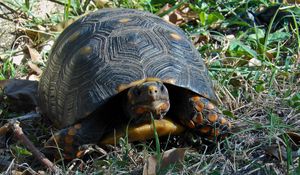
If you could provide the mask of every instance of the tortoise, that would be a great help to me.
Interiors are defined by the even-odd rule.
[[[217,99],[212,87],[212,83],[208,75],[207,69],[200,55],[181,29],[148,12],[129,9],[102,9],[91,13],[77,20],[63,31],[54,44],[48,60],[46,68],[40,80],[38,89],[39,105],[44,114],[49,117],[56,126],[61,129],[48,141],[46,145],[57,145],[63,149],[65,157],[74,157],[79,146],[89,143],[98,143],[105,134],[113,132],[113,128],[119,128],[129,123],[137,124],[150,122],[152,116],[155,120],[159,120],[169,115],[173,121],[198,134],[202,137],[217,138],[226,134],[231,126],[230,122],[224,117],[216,106]]]

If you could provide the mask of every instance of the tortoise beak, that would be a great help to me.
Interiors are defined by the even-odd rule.
[[[134,111],[136,115],[135,120],[140,121],[151,121],[151,116],[153,116],[155,120],[156,119],[161,119],[165,116],[168,111],[170,107],[170,104],[168,100],[161,100],[159,101],[155,101],[151,104],[153,105],[139,105],[132,107],[134,108],[133,111]]]

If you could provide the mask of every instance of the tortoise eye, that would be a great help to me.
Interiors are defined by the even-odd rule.
[[[136,87],[133,91],[133,94],[137,96],[140,96],[141,94],[141,90],[140,90],[137,88]]]

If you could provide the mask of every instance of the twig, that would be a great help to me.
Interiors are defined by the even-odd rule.
[[[8,120],[8,123],[7,123],[1,127],[0,128],[0,136],[3,136],[7,134],[7,131],[8,133],[11,129],[11,123],[14,123],[16,121],[22,121],[34,118],[38,118],[42,116],[40,114],[35,112],[31,112],[31,113],[26,114],[22,116],[21,116],[11,119]]]
[[[2,2],[0,2],[0,5],[4,7],[8,10],[13,13],[19,14],[17,11],[11,8]]]
[[[66,6],[66,4],[62,2],[55,0],[48,0],[50,1],[58,4],[64,6]]]
[[[61,170],[56,166],[48,159],[46,158],[44,154],[39,151],[27,137],[23,132],[21,127],[19,126],[19,122],[15,120],[14,122],[10,122],[11,124],[12,129],[15,135],[31,152],[38,160],[52,172],[56,174],[57,173],[61,172]]]
[[[53,164],[50,160],[46,158],[44,154],[39,151],[28,138],[23,132],[21,127],[19,126],[20,122],[18,121],[22,121],[38,117],[40,117],[40,114],[35,112],[32,112],[25,115],[15,118],[8,120],[10,121],[0,128],[0,136],[4,135],[9,131],[13,131],[14,135],[28,148],[33,155],[33,156],[37,158],[39,162],[48,168],[51,172],[55,174],[58,174],[63,171]]]
[[[9,123],[7,123],[1,127],[0,130],[0,136],[2,136],[6,135],[6,134],[11,128]]]
[[[9,120],[16,120],[14,121],[18,120],[16,121],[22,121],[35,118],[40,118],[41,116],[41,114],[36,112],[31,112],[26,114],[22,116],[20,116]]]
[[[5,20],[13,22],[14,20],[5,16],[4,14],[0,14],[0,18],[4,19]]]
[[[10,163],[5,173],[6,174],[12,174],[10,172],[14,164],[15,159],[13,159]]]

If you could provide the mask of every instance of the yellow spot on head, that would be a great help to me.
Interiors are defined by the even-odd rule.
[[[170,106],[170,104],[165,102],[166,103],[164,103],[159,106],[159,110],[161,111],[165,111],[169,110]]]
[[[126,23],[130,21],[132,19],[128,18],[123,18],[119,20],[119,22],[124,23]]]
[[[85,46],[80,49],[80,54],[85,55],[87,55],[91,53],[92,51],[92,47],[90,46]]]
[[[155,81],[161,82],[162,81],[158,78],[154,77],[148,77],[150,78],[146,78],[144,82],[148,82]]]
[[[128,84],[122,84],[117,87],[117,91],[120,92],[131,87],[133,87],[141,84],[145,82],[152,81],[157,81],[161,82],[162,81],[158,78],[157,78],[153,77],[155,78],[149,77],[151,78],[139,79],[141,80],[134,81]]]
[[[149,86],[148,89],[150,91],[157,91],[157,89],[158,91],[157,86]]]
[[[181,35],[180,37],[179,35],[175,33],[172,33],[170,34],[171,38],[172,38],[176,40],[180,40],[181,39]]]

